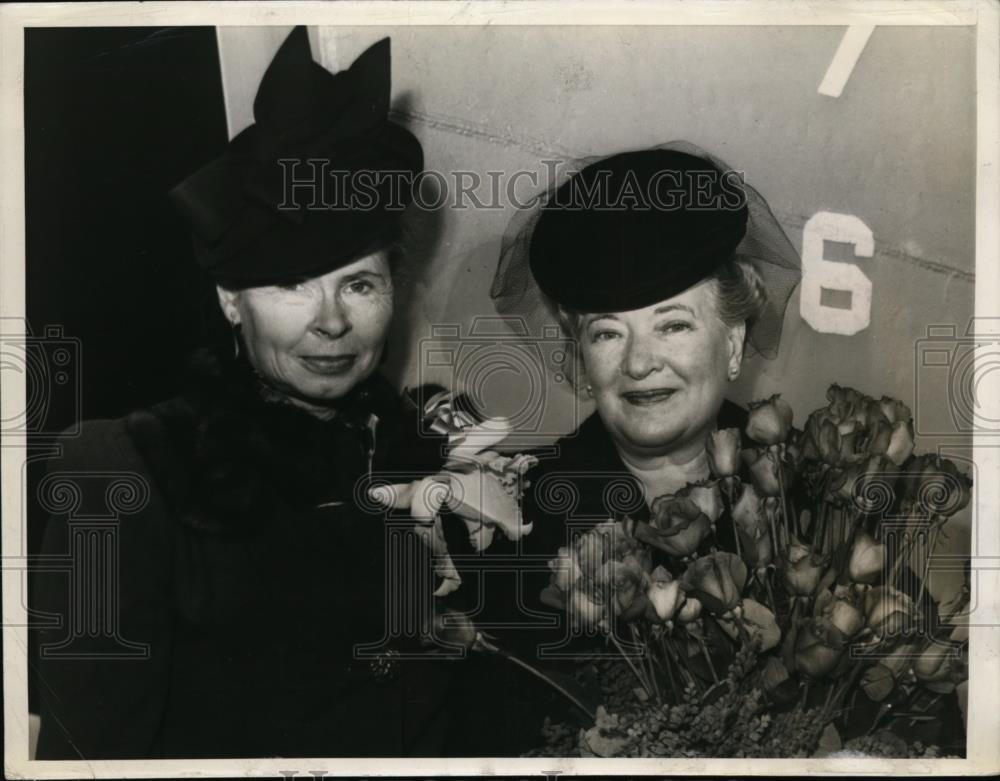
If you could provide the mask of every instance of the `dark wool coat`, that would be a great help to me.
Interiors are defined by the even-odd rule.
[[[36,664],[41,702],[40,759],[207,757],[442,755],[445,749],[448,667],[439,660],[358,659],[356,644],[379,644],[385,634],[386,577],[426,565],[421,546],[403,546],[388,564],[384,515],[356,500],[357,481],[371,471],[418,475],[435,470],[441,461],[440,438],[418,436],[418,418],[380,377],[366,382],[334,420],[324,422],[287,403],[266,402],[248,367],[240,362],[205,361],[180,397],[121,419],[87,422],[80,437],[66,440],[48,475],[75,480],[82,489],[76,506],[51,514],[42,554],[54,561],[69,554],[86,515],[107,514],[109,476],[127,474],[149,488],[145,505],[112,521],[117,536],[116,639],[80,620],[68,576],[49,572],[34,573],[32,607],[57,619],[40,632],[41,657]],[[414,651],[415,639],[392,637],[392,653]],[[379,419],[373,435],[368,425],[372,413]]]

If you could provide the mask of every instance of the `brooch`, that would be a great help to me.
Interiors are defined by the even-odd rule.
[[[378,655],[369,662],[369,671],[376,682],[381,684],[396,681],[399,677],[401,668],[399,652],[393,649],[388,649]]]

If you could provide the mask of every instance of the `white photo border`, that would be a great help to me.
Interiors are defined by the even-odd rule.
[[[1000,4],[995,0],[875,0],[811,3],[777,0],[626,2],[513,2],[387,1],[344,2],[175,2],[12,4],[0,7],[0,319],[4,334],[25,317],[24,144],[24,31],[26,27],[168,26],[374,25],[788,25],[975,26],[977,35],[977,176],[975,315],[1000,319]],[[2,485],[4,771],[7,778],[238,777],[325,774],[329,776],[617,775],[770,775],[826,774],[885,775],[964,775],[1000,772],[1000,523],[1000,448],[994,438],[976,433],[973,449],[977,475],[976,535],[978,591],[991,602],[980,606],[991,625],[971,627],[968,750],[966,759],[896,760],[869,758],[743,760],[739,759],[593,759],[589,758],[455,759],[260,759],[72,761],[29,761],[27,691],[27,613],[22,601],[26,539],[24,448],[6,443],[0,450]],[[26,407],[24,375],[3,371],[0,392],[0,419],[9,420]],[[1000,420],[1000,398],[992,398],[983,420]]]

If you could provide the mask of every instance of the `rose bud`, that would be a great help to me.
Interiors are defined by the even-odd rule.
[[[569,603],[571,616],[584,628],[592,628],[600,625],[604,620],[604,613],[603,606],[593,598],[584,588],[574,588],[570,595]]]
[[[741,441],[741,436],[739,431],[736,427],[714,431],[709,437],[706,444],[707,453],[712,474],[717,478],[735,476],[739,470],[739,453]]]
[[[934,515],[950,516],[965,508],[971,499],[971,482],[967,476],[960,472],[954,462],[928,454],[911,458],[907,465],[904,474],[900,480],[901,486],[902,504],[904,511],[916,511],[927,516]]]
[[[677,615],[677,620],[683,623],[688,623],[698,619],[702,611],[702,604],[697,598],[691,597],[687,597]]]
[[[902,423],[912,423],[912,415],[909,407],[897,400],[889,397],[883,396],[878,403],[883,414],[890,424]]]
[[[635,533],[637,538],[673,556],[682,558],[690,556],[696,552],[702,541],[711,531],[711,523],[708,518],[690,498],[666,496],[654,500],[652,504],[652,524],[637,524]]]
[[[838,425],[837,429],[839,440],[840,453],[839,454],[840,461],[848,461],[853,460],[857,452],[858,441],[862,432],[862,426],[855,421],[847,421]]]
[[[804,433],[793,429],[787,442],[785,443],[783,457],[783,462],[788,469],[789,474],[795,474],[802,465],[804,458],[803,448],[806,437]]]
[[[778,626],[774,615],[768,608],[752,599],[747,598],[742,601],[738,617],[722,619],[719,623],[720,627],[736,640],[739,636],[739,631],[736,627],[735,621],[740,621],[752,641],[756,643],[758,652],[765,652],[777,646],[781,638],[781,632]]]
[[[865,419],[865,405],[866,397],[854,389],[833,384],[828,388],[827,397],[830,403],[829,408],[834,418],[839,422],[851,420],[856,420],[859,424],[863,424]]]
[[[669,621],[676,613],[683,596],[679,581],[673,579],[669,572],[659,565],[650,576],[651,582],[646,594],[659,622]]]
[[[933,475],[936,471],[934,460],[936,458],[931,454],[915,455],[906,464],[898,481],[897,491],[900,497],[900,502],[904,511],[911,510],[919,504],[921,489],[924,479],[924,473],[929,472]]]
[[[801,443],[803,458],[812,461],[817,461],[821,459],[818,443],[819,433],[819,429],[826,413],[826,410],[817,410],[812,413],[808,417],[802,434]]]
[[[824,569],[824,563],[823,559],[815,555],[811,547],[799,542],[793,542],[788,548],[785,575],[786,584],[791,594],[799,596],[811,596],[815,593]]]
[[[741,457],[748,467],[754,484],[762,496],[780,496],[781,488],[777,471],[778,467],[777,459],[766,449],[751,449],[742,450]]]
[[[690,484],[676,494],[674,498],[689,498],[714,525],[724,510],[722,496],[718,481],[706,481],[701,483]]]
[[[822,623],[835,629],[842,634],[847,641],[852,638],[865,626],[865,616],[859,607],[849,598],[850,590],[845,587],[838,587],[836,595],[824,590],[817,599],[815,615]]]
[[[879,419],[875,421],[867,429],[869,433],[868,440],[868,444],[866,449],[867,453],[874,455],[883,455],[887,452],[893,433],[893,427],[879,414]]]
[[[888,445],[885,451],[885,457],[897,466],[901,466],[912,454],[914,449],[914,440],[911,422],[901,420],[893,424],[892,434]]]
[[[877,542],[868,532],[862,532],[857,535],[851,553],[848,568],[848,573],[851,580],[857,583],[874,583],[883,572],[886,554],[886,546]]]
[[[614,605],[619,615],[626,620],[631,620],[642,614],[645,610],[647,605],[643,591],[646,577],[644,571],[636,564],[634,557],[630,562],[616,561],[610,561],[605,564],[604,573],[601,583],[609,587],[614,597]]]
[[[898,680],[900,676],[908,672],[912,669],[914,659],[920,658],[917,655],[919,647],[918,643],[910,643],[896,646],[892,652],[880,658],[879,663],[883,666],[892,674],[893,678]]]
[[[836,424],[829,410],[822,408],[813,411],[806,420],[802,438],[803,454],[805,458],[814,461],[822,460],[823,456],[820,448],[821,432],[824,423],[829,423],[836,432]]]
[[[577,581],[582,575],[582,571],[576,557],[575,552],[565,547],[559,547],[557,558],[549,561],[547,566],[552,570],[551,583],[564,592],[569,592]]]
[[[940,502],[934,502],[934,510],[942,515],[951,516],[965,508],[971,500],[971,480],[959,470],[955,463],[948,459],[939,458],[936,465],[942,474],[947,475],[945,482],[948,488],[947,498]]]
[[[800,628],[796,643],[794,658],[796,669],[812,678],[821,678],[834,670],[840,660],[844,649],[837,649],[825,643],[821,632],[811,625],[807,624]]]
[[[913,671],[917,679],[925,683],[943,681],[950,677],[955,660],[955,651],[949,646],[932,642],[918,658],[913,666]]]
[[[641,552],[642,547],[626,529],[624,523],[611,520],[593,526],[587,533],[576,538],[574,545],[576,557],[584,577],[595,578],[600,574],[606,561],[614,559],[623,560],[627,555]]]
[[[880,403],[869,397],[865,397],[862,407],[864,416],[860,416],[860,421],[864,429],[870,432],[875,432],[878,429],[882,426],[887,426],[891,429],[891,424],[882,412]],[[874,433],[871,434],[874,439]]]
[[[772,563],[773,555],[771,538],[766,526],[762,525],[755,530],[749,533],[740,527],[736,527],[736,532],[739,536],[741,551],[743,559],[754,571],[759,572]]]
[[[746,581],[748,572],[745,564],[735,554],[717,551],[696,560],[689,565],[682,579],[682,585],[686,593],[692,594],[711,612],[717,615],[725,614],[737,606],[741,600],[741,593]]]
[[[469,649],[475,643],[478,633],[474,624],[466,614],[453,610],[448,610],[434,615],[434,627],[433,638],[445,644],[456,645]]]
[[[835,423],[830,420],[824,420],[821,424],[819,429],[817,442],[821,457],[826,464],[835,465],[839,463],[841,459],[841,450],[840,435],[838,427]]]
[[[865,609],[868,625],[877,636],[883,637],[906,633],[915,628],[916,618],[916,609],[911,598],[904,593],[890,586],[873,587],[865,596]]]
[[[769,692],[773,692],[783,683],[789,680],[789,673],[784,663],[779,659],[772,656],[768,657],[761,672],[761,679],[764,689]]]
[[[749,438],[762,445],[774,445],[785,441],[788,436],[793,421],[793,411],[789,404],[780,398],[780,394],[776,394],[764,401],[751,403],[746,431]]]
[[[741,493],[732,510],[732,518],[735,525],[749,533],[755,531],[764,520],[762,501],[760,495],[752,484],[744,483],[741,488]]]

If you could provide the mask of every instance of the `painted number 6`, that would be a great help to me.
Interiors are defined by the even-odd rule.
[[[807,221],[803,233],[803,274],[800,299],[800,315],[817,332],[847,335],[858,333],[869,326],[872,300],[872,282],[859,267],[848,263],[829,261],[824,258],[824,241],[853,244],[856,257],[872,257],[874,248],[873,233],[861,220],[854,216],[823,211],[815,214]],[[851,293],[851,308],[838,308],[821,303],[823,289]]]

